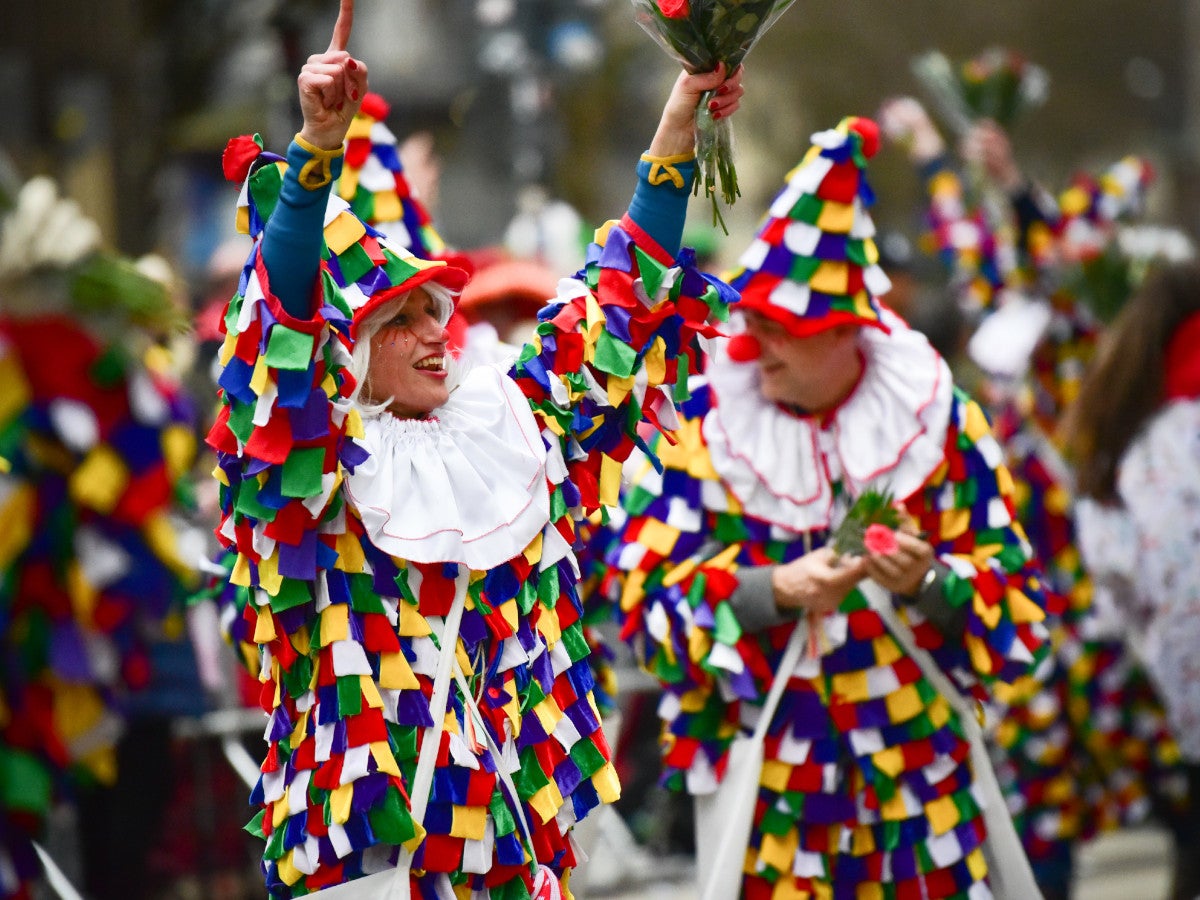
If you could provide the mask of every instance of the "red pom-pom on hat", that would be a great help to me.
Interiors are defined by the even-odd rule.
[[[263,151],[263,145],[261,137],[257,134],[247,134],[230,139],[225,148],[222,155],[222,169],[227,180],[240,185],[246,178],[254,162]]]
[[[390,112],[390,104],[378,93],[370,92],[365,94],[360,109],[360,114],[381,121],[387,118]]]
[[[848,126],[849,130],[859,135],[861,139],[861,149],[864,156],[869,159],[876,154],[881,144],[880,129],[877,123],[868,118],[855,117]]]

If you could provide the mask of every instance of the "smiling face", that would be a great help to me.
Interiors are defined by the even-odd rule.
[[[393,307],[390,315],[370,338],[371,355],[363,398],[376,403],[392,398],[387,409],[399,418],[423,418],[448,401],[446,361],[448,334],[440,318],[438,305],[422,288],[417,288],[400,304]]]
[[[781,324],[756,312],[746,310],[744,314],[748,333],[758,341],[760,348],[757,364],[759,368],[761,389],[764,396],[773,402],[800,407],[812,412],[820,412],[837,405],[853,389],[861,372],[862,361],[857,346],[858,326],[847,324],[833,326],[808,337],[794,337]]]

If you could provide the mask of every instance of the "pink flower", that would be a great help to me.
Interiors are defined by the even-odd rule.
[[[664,17],[671,19],[682,19],[686,18],[690,15],[689,0],[659,0],[658,5]]]
[[[863,544],[867,551],[875,555],[890,556],[898,551],[899,545],[895,532],[890,528],[878,523],[868,525],[864,533]]]

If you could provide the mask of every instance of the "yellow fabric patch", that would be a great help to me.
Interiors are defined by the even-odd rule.
[[[960,817],[958,809],[954,802],[952,795],[945,795],[925,805],[925,811],[930,823],[933,832],[938,835],[944,834],[959,823]]]
[[[179,425],[170,425],[164,429],[161,438],[161,444],[165,463],[169,478],[174,481],[186,475],[195,460],[196,454],[196,440],[190,428]]]
[[[973,668],[977,671],[986,674],[991,672],[992,666],[988,645],[985,641],[973,635],[968,634],[966,638],[966,644]]]
[[[374,218],[380,222],[392,222],[401,219],[403,215],[402,204],[398,195],[392,192],[375,193],[374,204]]]
[[[548,822],[556,816],[563,803],[563,798],[555,782],[551,781],[533,795],[528,802],[530,807],[532,807],[539,817],[542,823]]]
[[[903,655],[895,640],[889,635],[885,634],[872,639],[872,643],[876,664],[880,666],[889,666],[895,663]]]
[[[119,455],[108,444],[97,444],[90,452],[70,478],[70,496],[80,505],[104,514],[111,513],[125,491],[129,478],[128,471]]]
[[[620,490],[622,482],[622,463],[606,454],[601,457],[601,468],[599,482],[599,502],[605,506],[614,507],[620,504]]]
[[[421,615],[416,606],[402,600],[398,603],[399,617],[399,635],[403,637],[418,637],[430,635],[432,632],[426,619]]]
[[[974,402],[970,402],[965,405],[966,413],[966,419],[963,431],[972,442],[976,443],[991,433],[985,416],[979,405]]]
[[[380,659],[380,665],[379,686],[384,689],[394,690],[399,689],[416,689],[420,686],[419,681],[402,652],[397,651],[393,653],[382,653]]]
[[[265,360],[265,356],[259,356],[256,361],[249,384],[251,389],[257,397],[261,397],[265,393],[270,382],[270,372]]]
[[[15,354],[10,352],[0,356],[0,423],[7,422],[18,414],[31,401],[31,392],[19,360]]]
[[[254,636],[255,644],[266,644],[276,639],[277,633],[269,606],[258,607]]]
[[[904,769],[904,759],[902,749],[898,747],[891,747],[873,754],[871,758],[874,766],[893,778],[897,777]]]
[[[610,375],[607,382],[607,395],[609,404],[614,407],[619,407],[626,399],[635,386],[635,380],[634,376],[621,377]]]
[[[634,608],[641,600],[644,595],[643,586],[647,576],[645,572],[638,570],[628,573],[624,580],[620,602],[620,608],[626,612]]]
[[[973,595],[973,608],[975,612],[980,618],[984,625],[989,629],[995,629],[998,625],[1001,619],[1002,608],[1000,603],[995,603],[989,606],[978,592]]]
[[[669,556],[680,534],[680,530],[655,519],[646,519],[638,532],[637,541],[652,552],[664,557]]]
[[[821,262],[809,280],[810,286],[814,291],[840,296],[847,294],[849,269],[846,261],[832,261],[828,260]]]
[[[251,572],[249,559],[243,553],[239,553],[231,572],[230,577],[230,582],[235,585],[246,587],[250,586],[250,580]]]
[[[338,535],[336,546],[338,557],[336,568],[349,573],[357,573],[362,572],[365,562],[361,545],[357,537],[348,531]]]
[[[791,828],[785,835],[764,834],[759,850],[760,858],[776,869],[782,872],[789,872],[799,843],[799,834],[797,828]]]
[[[370,743],[370,752],[376,763],[378,770],[387,774],[399,777],[401,773],[397,763],[387,741],[379,741]]]
[[[262,558],[258,565],[259,585],[272,597],[277,596],[282,584],[282,577],[278,571],[278,555]]]
[[[342,603],[336,603],[321,611],[319,625],[320,646],[328,646],[334,642],[349,639],[349,605]]]
[[[942,511],[939,538],[944,541],[954,540],[966,532],[970,523],[970,509],[949,509]]]
[[[774,760],[764,760],[759,784],[777,793],[782,793],[786,790],[792,767],[788,764]]]
[[[472,840],[483,840],[485,836],[487,808],[483,807],[473,807],[454,805],[452,809],[452,821],[450,831],[450,836],[457,838]]]
[[[324,228],[325,242],[333,254],[339,255],[352,245],[358,242],[365,234],[364,224],[357,217],[344,210]]]
[[[835,694],[843,701],[860,702],[868,699],[868,672],[863,670],[832,675],[832,687]]]
[[[384,706],[381,696],[375,683],[371,676],[365,675],[359,675],[361,693],[368,707],[375,709],[380,709]]]
[[[537,620],[537,631],[542,634],[551,649],[559,643],[562,636],[562,632],[557,613],[552,610],[543,609]]]
[[[982,848],[975,848],[966,858],[967,867],[974,880],[981,881],[987,876],[987,864],[983,853]]]
[[[157,511],[148,516],[142,525],[141,532],[148,548],[186,584],[197,584],[199,579],[194,566],[181,557],[178,539],[169,515],[164,511]]]
[[[664,382],[666,375],[666,344],[662,337],[656,337],[650,349],[643,358],[643,369],[646,374],[649,386],[659,386]]]
[[[876,847],[872,831],[869,826],[858,826],[852,829],[851,836],[851,851],[852,855],[860,857],[875,852]]]
[[[1017,624],[1040,622],[1045,619],[1045,611],[1033,601],[1022,591],[1014,587],[1008,587],[1006,597],[1011,618]]]
[[[596,790],[601,802],[607,804],[615,803],[621,796],[620,782],[615,770],[610,762],[606,762],[601,768],[594,773],[591,779],[593,786]]]
[[[915,685],[909,684],[888,695],[885,700],[891,722],[896,723],[909,721],[921,712],[923,705]]]
[[[827,201],[824,205],[816,225],[820,230],[840,234],[848,234],[853,226],[854,218],[854,208],[852,204],[845,204],[833,201]]]
[[[277,862],[277,868],[280,879],[287,885],[294,885],[303,875],[296,867],[293,862],[294,850],[290,850],[286,853]]]
[[[27,545],[32,537],[32,523],[35,512],[36,495],[31,486],[23,484],[14,489],[0,509],[0,521],[5,522],[5,527],[0,528],[0,569],[6,568]]]
[[[542,532],[538,532],[533,539],[527,546],[523,552],[526,560],[530,565],[535,565],[541,560],[543,553],[543,544],[544,540]]]
[[[331,820],[338,824],[345,824],[348,820],[352,808],[353,790],[353,783],[341,785],[332,791],[327,802]]]
[[[277,830],[281,827],[288,817],[290,787],[284,791],[282,797],[272,805],[271,811],[273,830]]]

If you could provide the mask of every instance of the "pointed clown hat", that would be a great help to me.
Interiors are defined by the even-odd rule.
[[[340,290],[355,332],[365,318],[386,303],[430,281],[443,285],[455,296],[461,291],[471,276],[467,270],[440,260],[424,259],[355,214],[348,202],[332,193],[326,207],[324,231],[323,277],[330,277]],[[223,162],[226,178],[243,183],[238,203],[237,229],[257,240],[278,200],[287,164],[280,156],[263,151],[259,135],[236,137],[227,146]],[[445,309],[442,317],[448,321],[452,309]]]
[[[437,259],[446,256],[446,245],[434,227],[429,212],[417,196],[404,172],[396,137],[385,123],[391,107],[378,93],[367,93],[346,135],[343,167],[335,188],[337,195],[348,202],[354,214],[386,235],[394,243],[402,245],[422,259]]]
[[[840,324],[859,324],[889,330],[882,319],[878,298],[892,286],[879,264],[879,253],[874,241],[875,228],[867,209],[875,200],[865,176],[866,161],[879,147],[879,127],[869,119],[852,117],[844,119],[836,128],[812,135],[813,145],[799,165],[790,172],[783,190],[774,199],[754,241],[741,257],[729,283],[742,294],[737,309],[752,310],[783,325],[791,335],[804,338]]]

